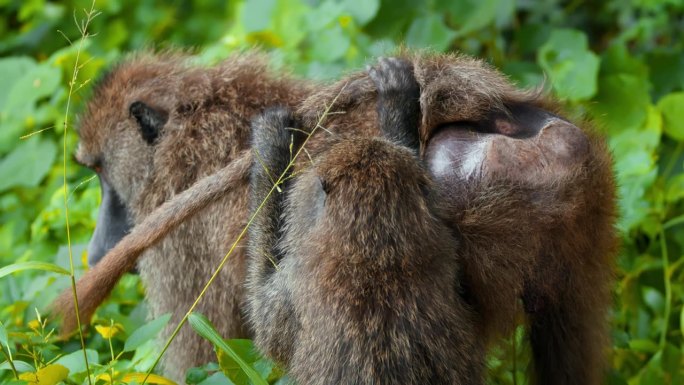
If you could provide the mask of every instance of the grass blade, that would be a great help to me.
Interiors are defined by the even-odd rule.
[[[33,261],[27,261],[8,265],[0,269],[0,278],[13,273],[28,270],[39,270],[53,272],[69,276],[70,272],[56,265],[49,263]]]
[[[266,381],[260,377],[258,373],[235,352],[223,339],[215,329],[209,320],[205,316],[198,313],[191,313],[188,318],[188,321],[193,328],[199,335],[208,340],[217,347],[227,353],[238,364],[254,385],[269,385]]]

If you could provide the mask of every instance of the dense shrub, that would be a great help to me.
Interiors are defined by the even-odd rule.
[[[213,63],[235,51],[257,45],[270,52],[274,64],[311,78],[334,78],[351,69],[358,69],[374,57],[393,52],[399,44],[445,51],[459,51],[485,58],[523,86],[545,85],[566,104],[573,117],[590,117],[607,136],[614,155],[620,195],[620,231],[624,241],[620,256],[613,317],[612,367],[607,384],[684,384],[684,211],[684,0],[583,1],[431,0],[266,0],[232,1],[207,0],[167,2],[112,0],[94,4],[99,13],[87,28],[94,35],[83,40],[83,28],[92,0],[44,1],[0,0],[0,265],[7,267],[0,272],[0,344],[2,348],[0,382],[13,382],[15,369],[24,381],[43,384],[85,382],[85,366],[79,340],[57,341],[36,309],[44,309],[57,292],[69,285],[69,277],[39,264],[18,264],[24,262],[49,262],[68,270],[69,262],[63,181],[66,177],[71,250],[78,274],[83,272],[84,247],[93,228],[100,193],[92,172],[70,161],[76,141],[73,123],[91,84],[101,71],[130,51],[147,48],[181,47],[194,50],[201,62]],[[150,341],[166,319],[145,323],[146,311],[138,278],[128,275],[95,319],[98,327],[85,334],[91,371],[103,382],[111,375],[124,381],[142,380],[133,373],[147,371],[159,349]],[[273,383],[281,372],[250,352],[248,341],[228,341],[230,354],[222,353],[220,361],[189,372],[190,383],[222,383],[227,375],[238,383],[247,383],[255,372]],[[493,350],[489,363],[492,384],[523,384],[528,357],[522,332]],[[194,318],[197,327],[209,328],[198,316]],[[257,372],[240,370],[245,362]],[[78,75],[71,81],[75,64]]]

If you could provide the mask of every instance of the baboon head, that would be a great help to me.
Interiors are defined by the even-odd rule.
[[[177,93],[168,82],[168,77],[174,77],[181,69],[179,60],[169,57],[158,61],[150,58],[127,62],[113,69],[99,80],[95,86],[93,96],[80,119],[79,130],[80,141],[75,156],[79,163],[94,170],[100,181],[102,200],[95,231],[88,246],[88,263],[94,265],[127,233],[134,222],[133,208],[139,204],[145,186],[149,183],[154,171],[156,146],[164,130],[176,103],[175,97]]]

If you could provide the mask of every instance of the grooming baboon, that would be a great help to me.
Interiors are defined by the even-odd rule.
[[[607,151],[602,141],[589,131],[583,131],[554,114],[554,105],[537,95],[518,91],[500,75],[479,61],[453,55],[414,55],[406,58],[413,62],[415,76],[421,88],[420,156],[430,170],[435,187],[435,196],[430,200],[439,216],[458,237],[457,260],[462,263],[460,281],[464,288],[464,296],[477,312],[478,335],[487,340],[512,331],[522,310],[529,315],[530,338],[535,359],[535,383],[540,384],[597,384],[601,382],[607,338],[606,312],[609,307],[616,239],[614,228],[614,185]],[[329,115],[324,122],[325,130],[319,130],[306,147],[313,159],[327,152],[333,144],[346,139],[378,135],[375,86],[366,74],[360,73],[318,90],[301,103],[295,114],[303,128],[312,128],[331,101],[337,97],[332,111],[345,113]],[[246,155],[237,162],[182,194],[185,200],[171,200],[157,216],[162,217],[184,218],[214,199],[222,182],[242,180],[250,157]],[[182,219],[167,223],[154,223],[127,236],[111,256],[111,265],[122,265],[147,245],[141,241],[149,234],[160,236]],[[91,304],[101,303],[106,293],[89,285],[79,288],[80,297],[92,299]],[[242,200],[229,215],[244,218],[246,207]],[[183,206],[194,196],[193,206]],[[208,185],[216,187],[203,192]]]
[[[379,126],[386,139],[360,138],[334,140],[330,147],[315,159],[315,164],[284,184],[283,193],[276,193],[263,206],[250,230],[248,289],[248,308],[257,346],[283,364],[297,383],[302,385],[319,384],[478,384],[483,382],[484,342],[477,336],[474,315],[459,294],[457,242],[453,232],[436,216],[431,194],[434,187],[425,169],[418,160],[419,89],[408,62],[385,58],[371,73],[378,86]],[[251,205],[253,212],[272,189],[273,179],[284,173],[304,134],[286,127],[300,127],[283,108],[267,112],[253,123],[253,150],[260,158],[254,161],[251,182]]]
[[[438,189],[431,203],[437,206],[435,212],[460,239],[456,253],[463,266],[461,280],[465,287],[464,296],[478,312],[478,335],[488,340],[512,332],[522,312],[529,316],[529,335],[534,357],[534,383],[539,384],[602,384],[607,344],[607,312],[610,307],[613,261],[616,249],[615,220],[615,195],[610,156],[603,142],[592,131],[584,131],[554,113],[555,107],[537,94],[516,91],[503,77],[476,60],[451,56],[414,56],[415,75],[421,87],[421,105],[422,119],[419,132],[421,154]],[[330,101],[351,81],[357,83],[349,93],[342,92],[333,109],[346,112],[328,118],[325,127],[334,135],[345,137],[355,126],[377,121],[378,116],[372,109],[373,86],[365,89],[358,82],[372,83],[363,74],[322,90],[308,98],[297,113],[303,117],[302,129],[311,128],[326,105],[320,101]],[[326,252],[345,244],[328,238]],[[318,143],[313,147],[314,159],[326,149]],[[286,223],[301,221],[306,222],[307,218],[288,218],[285,214]],[[350,211],[359,205],[350,197]],[[423,239],[405,234],[418,244]]]
[[[138,264],[152,316],[174,313],[165,336],[189,307],[246,222],[249,160],[241,162],[242,151],[249,147],[249,124],[251,117],[268,106],[276,104],[294,107],[307,92],[308,84],[280,74],[276,76],[269,71],[263,59],[253,54],[236,56],[211,69],[191,66],[183,55],[167,53],[156,55],[139,54],[118,65],[95,86],[94,94],[80,120],[80,141],[76,155],[79,162],[97,171],[102,187],[103,198],[95,233],[89,247],[89,262],[96,263],[129,223],[147,231],[137,240],[148,244],[137,248],[138,255],[148,246],[152,221],[172,219],[178,223],[187,217],[171,212],[160,218],[149,214],[163,203],[201,179],[227,165],[229,170],[245,169],[222,181],[217,179],[203,185],[202,194],[212,195],[210,206],[180,225],[155,247],[148,250]],[[197,310],[211,318],[223,335],[231,338],[250,337],[243,325],[240,304],[243,300],[243,282],[245,274],[244,250],[239,247]],[[186,368],[215,359],[210,345],[186,326],[166,354],[164,372],[174,378],[183,380]],[[110,258],[95,266],[87,275],[91,281],[79,289],[97,292],[100,299],[106,297],[120,276],[135,265],[135,258],[116,263]],[[83,294],[80,303],[86,322],[101,300],[93,301]],[[59,312],[72,311],[71,295],[64,293],[55,307]],[[194,205],[193,193],[179,195],[195,210],[203,208]],[[68,329],[74,329],[73,317],[67,317]]]

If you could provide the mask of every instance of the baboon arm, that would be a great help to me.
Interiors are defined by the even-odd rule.
[[[293,304],[290,291],[291,281],[288,276],[293,260],[284,260],[279,243],[283,233],[283,213],[285,206],[287,186],[290,182],[285,176],[280,189],[274,190],[274,185],[283,173],[288,171],[288,166],[303,140],[302,133],[286,128],[295,126],[291,113],[283,108],[273,108],[254,119],[252,126],[252,148],[255,153],[250,182],[250,212],[254,213],[259,210],[249,231],[249,267],[247,287],[249,294],[248,308],[250,321],[254,327],[256,343],[271,355],[278,362],[287,364],[298,327],[295,320]]]
[[[202,179],[189,188],[163,204],[149,215],[125,237],[94,267],[85,274],[77,283],[77,292],[80,320],[82,324],[87,324],[97,308],[107,297],[123,274],[131,270],[144,251],[155,244],[180,224],[212,202],[223,196],[235,186],[248,177],[252,159],[251,153],[245,150],[234,161],[216,173]],[[51,312],[62,320],[62,334],[67,335],[77,328],[77,322],[72,289],[67,289],[51,304]]]
[[[420,87],[413,73],[413,65],[409,61],[397,58],[381,58],[376,67],[369,68],[369,76],[375,83],[378,95],[377,108],[379,125],[383,136],[398,144],[409,148],[417,152],[420,144],[418,131],[420,120]]]
[[[252,147],[255,154],[251,172],[250,189],[250,212],[254,213],[260,207],[258,215],[254,219],[254,224],[249,230],[250,244],[250,282],[259,285],[263,284],[276,269],[281,257],[277,244],[282,232],[282,215],[285,204],[285,185],[289,183],[289,179],[285,176],[279,189],[274,189],[274,185],[287,169],[289,175],[288,166],[303,140],[302,133],[287,128],[295,126],[291,113],[284,108],[274,108],[266,111],[252,122]]]

